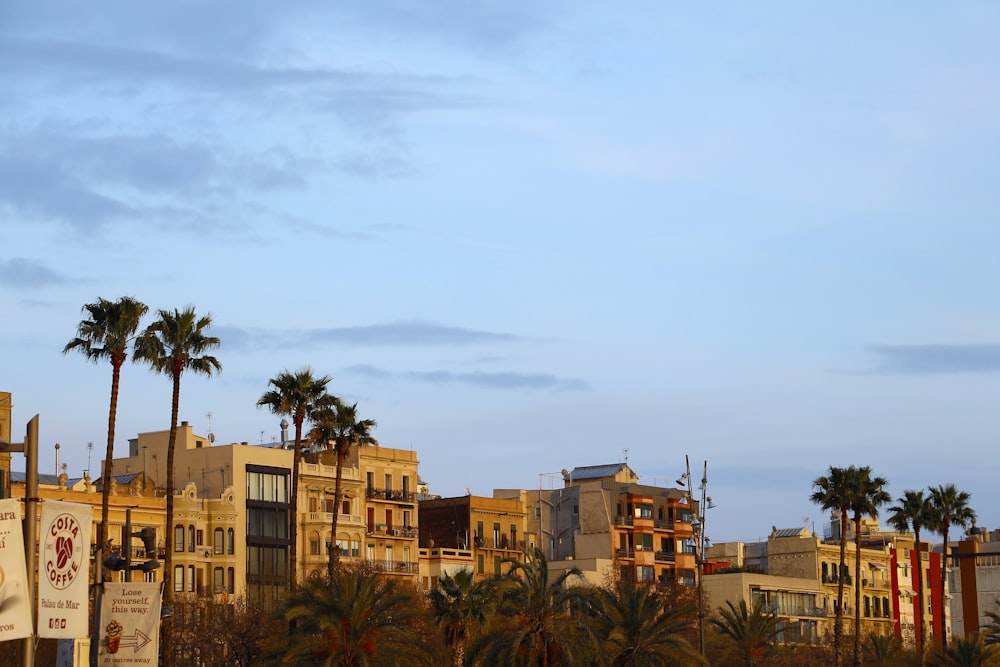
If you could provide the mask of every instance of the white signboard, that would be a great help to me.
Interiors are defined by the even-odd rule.
[[[21,500],[16,499],[0,499],[0,642],[28,637],[33,634],[31,609],[29,605],[23,536]]]
[[[88,636],[88,600],[89,554],[92,513],[92,506],[75,503],[47,500],[42,504],[38,559],[38,635],[43,638],[75,638]]]
[[[98,655],[98,663],[101,667],[116,665],[157,665],[160,616],[162,598],[161,583],[123,583],[104,583],[101,613],[101,632]]]

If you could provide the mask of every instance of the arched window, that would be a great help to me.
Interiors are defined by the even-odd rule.
[[[224,532],[222,528],[216,528],[214,531],[214,542],[213,540],[215,554],[223,554],[225,546],[224,541]]]
[[[227,552],[230,556],[235,553],[235,533],[234,529],[230,527],[228,530],[227,543]]]
[[[191,524],[188,528],[188,552],[195,552],[195,526]]]
[[[184,551],[184,540],[185,530],[183,525],[175,525],[174,544],[174,552],[180,552]]]

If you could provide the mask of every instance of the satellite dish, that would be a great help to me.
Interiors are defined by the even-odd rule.
[[[214,443],[216,438],[215,437],[214,433],[209,433],[208,438],[208,439],[210,443]]]

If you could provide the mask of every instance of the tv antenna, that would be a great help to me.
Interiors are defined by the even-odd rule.
[[[88,464],[86,472],[89,476],[91,469],[91,459],[93,448],[93,441],[88,442]]]

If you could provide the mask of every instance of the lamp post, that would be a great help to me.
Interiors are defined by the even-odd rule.
[[[708,540],[705,533],[706,517],[706,511],[715,507],[710,496],[707,496],[707,459],[703,466],[703,476],[699,487],[700,499],[691,524],[692,528],[696,562],[699,651],[703,657],[705,653],[704,620],[705,616],[703,583],[705,555],[705,545]],[[689,457],[685,455],[686,471],[678,482],[686,481],[687,487],[687,496],[689,503],[694,504],[694,491],[690,468]]]
[[[22,443],[10,443],[0,438],[0,452],[23,452],[25,456],[25,522],[23,527],[27,580],[27,594],[31,617],[31,626],[34,630],[37,623],[37,612],[34,593],[37,568],[37,557],[36,553],[38,508],[38,431],[39,415],[36,414],[27,424],[25,439]],[[28,667],[34,666],[34,634],[24,640],[24,655],[23,666]]]

